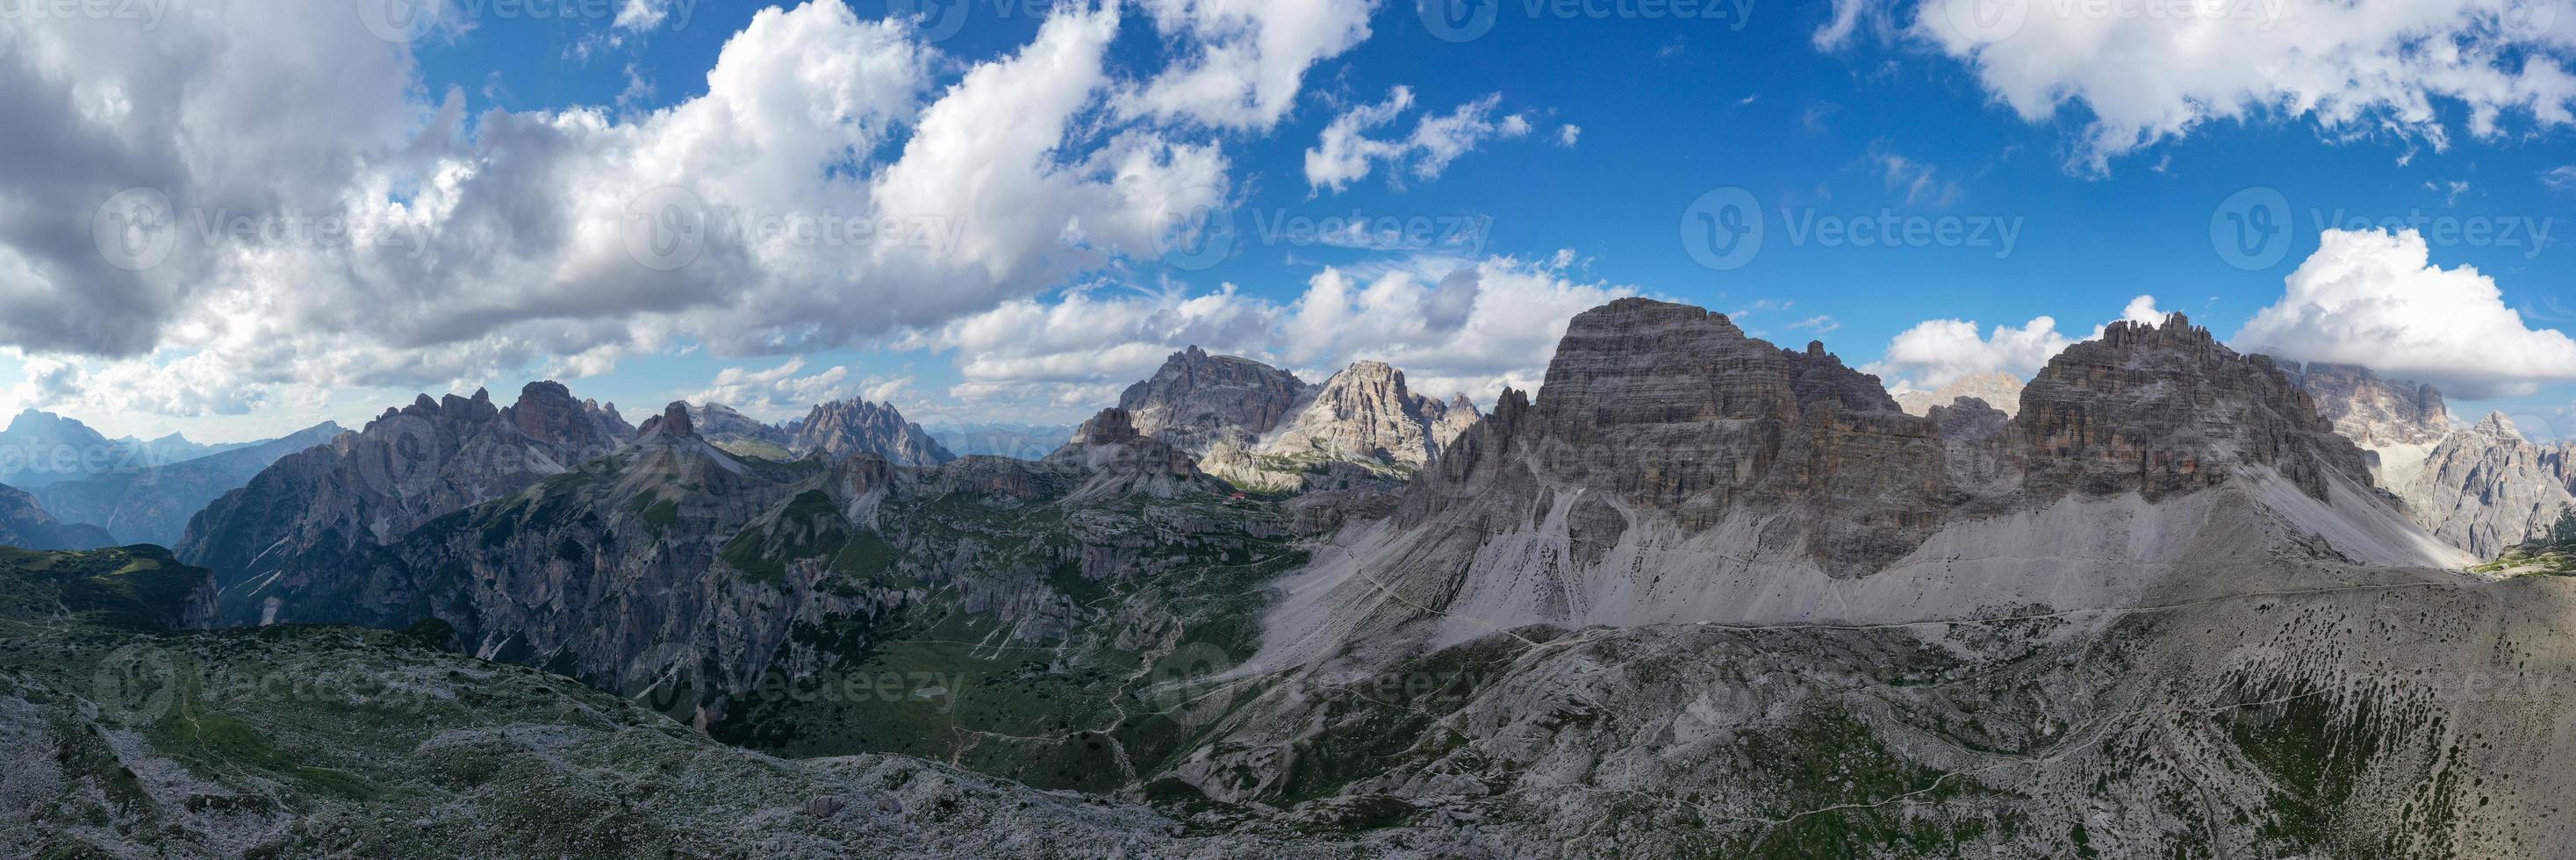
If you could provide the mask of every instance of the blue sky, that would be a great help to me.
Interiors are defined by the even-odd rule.
[[[252,254],[190,263],[242,287],[159,286],[170,307],[135,312],[160,340],[106,345],[21,332],[0,365],[15,404],[59,408],[111,431],[224,439],[272,434],[327,417],[353,424],[417,391],[507,389],[549,375],[639,416],[669,399],[717,396],[775,418],[822,397],[888,398],[916,419],[1070,423],[1189,341],[1321,374],[1358,357],[1393,359],[1434,395],[1531,384],[1565,312],[1615,294],[1644,294],[1707,306],[1786,346],[1814,338],[1896,383],[1929,387],[1970,370],[2030,373],[2053,345],[2084,337],[2146,297],[2250,348],[2381,364],[2442,384],[2466,418],[2502,409],[2538,436],[2576,432],[2576,348],[2557,332],[2576,325],[2576,258],[2557,223],[2576,211],[2576,162],[2564,89],[2519,71],[2568,58],[2576,14],[2488,19],[2478,6],[2381,25],[2392,58],[2444,43],[2473,49],[2453,67],[2368,69],[2203,70],[2315,45],[2284,36],[2343,13],[2291,4],[2260,21],[2214,20],[2216,52],[2193,55],[2147,19],[2088,20],[2040,2],[2013,34],[1963,40],[1942,7],[1870,1],[1686,5],[1717,19],[1643,18],[1636,3],[1494,2],[1490,29],[1452,41],[1413,3],[1320,2],[1274,21],[1179,0],[1113,9],[1099,86],[1076,101],[1040,164],[1108,163],[1139,135],[1162,160],[1144,179],[1089,169],[1101,188],[1178,187],[1182,205],[1077,203],[975,265],[858,270],[848,258],[753,255],[741,270],[584,274],[579,250],[523,249],[566,204],[494,205],[491,223],[438,215],[435,286],[340,259],[306,263]],[[682,150],[671,180],[701,197],[754,201],[805,174],[817,185],[874,181],[929,147],[921,118],[990,64],[1037,52],[1045,16],[1105,11],[1005,0],[855,3],[817,8],[615,0],[540,18],[505,0],[471,0],[414,40],[374,46],[398,90],[376,123],[313,118],[362,167],[314,179],[314,199],[431,210],[443,171],[585,188],[573,150],[606,149],[609,168],[651,177],[660,154]],[[890,117],[827,117],[820,149],[760,139],[746,84],[710,85],[729,49],[776,65],[742,77],[800,107],[841,88],[867,90],[868,62],[898,48],[843,48],[857,32],[894,33],[919,75]],[[1285,98],[1154,109],[1155,84],[1235,36],[1260,47],[1245,76],[1293,72]],[[1128,216],[1168,233],[1173,210],[1233,225],[1214,257],[1118,243],[1102,223]],[[188,211],[207,199],[274,200],[206,179],[157,185],[145,145],[85,192],[150,185]],[[1350,217],[1420,231],[1387,247],[1352,247],[1288,229]],[[1758,216],[1759,246],[1719,254],[1700,216],[1715,205]],[[870,212],[932,219],[927,230],[974,243],[1009,206],[928,214],[885,207]],[[1373,149],[1330,174],[1312,164],[1339,122]],[[1307,61],[1276,56],[1277,44],[1339,24]],[[352,333],[376,300],[415,326]],[[2247,214],[2287,230],[2228,250]],[[737,162],[690,142],[729,133],[747,140]],[[353,298],[294,304],[347,271]],[[981,181],[970,157],[922,187]],[[645,139],[591,144],[575,119]],[[2447,84],[2464,68],[2503,76],[2488,86]],[[776,211],[834,214],[789,191]],[[345,330],[306,332],[263,321],[293,316]],[[1927,321],[1975,322],[1973,344]],[[1482,278],[1458,294],[1437,287],[1462,270]],[[1192,167],[1182,151],[1216,152],[1222,168]],[[150,294],[170,263],[146,272],[131,292]],[[170,39],[171,25],[101,38]],[[230,308],[227,322],[191,323],[204,307]],[[2324,227],[2369,228],[2330,247]],[[498,243],[489,275],[472,241]],[[984,123],[1029,109],[985,104]],[[2469,266],[2500,294],[2487,309]],[[1892,226],[1900,242],[1860,244]]]

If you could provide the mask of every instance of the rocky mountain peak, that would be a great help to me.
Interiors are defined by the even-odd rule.
[[[1417,468],[1433,459],[1459,429],[1447,426],[1450,408],[1442,402],[1411,392],[1403,372],[1382,361],[1364,360],[1352,364],[1309,393],[1286,422],[1266,439],[1259,451],[1282,456],[1314,455],[1342,461],[1396,463]]]
[[[1195,345],[1171,356],[1153,376],[1124,390],[1117,406],[1131,413],[1138,431],[1201,454],[1220,441],[1229,441],[1249,447],[1282,422],[1308,388],[1294,374],[1244,357],[1211,355]]]
[[[504,417],[523,434],[548,444],[581,446],[612,445],[631,437],[634,430],[615,414],[613,407],[602,408],[595,401],[577,400],[563,383],[547,380],[526,384],[514,404],[503,411]]]
[[[1789,361],[1792,389],[1803,407],[1831,401],[1842,408],[1860,412],[1900,411],[1898,404],[1888,394],[1878,377],[1847,367],[1838,356],[1827,351],[1821,341],[1811,341],[1803,353],[1782,350]]]
[[[1137,440],[1142,434],[1136,429],[1132,415],[1128,410],[1120,408],[1105,408],[1084,422],[1077,430],[1078,444],[1091,445],[1123,444]]]
[[[1138,494],[1166,497],[1189,491],[1211,492],[1225,490],[1225,484],[1201,473],[1192,454],[1160,438],[1140,432],[1130,411],[1115,407],[1102,410],[1082,425],[1073,440],[1048,457],[1047,462],[1078,467],[1088,473],[1081,487],[1071,494],[1073,498],[1099,498]]]
[[[2514,439],[2518,440],[2523,438],[2517,426],[2508,416],[2501,412],[2491,412],[2473,427],[2473,431],[2499,439]]]
[[[666,406],[661,415],[648,419],[638,430],[636,439],[640,442],[655,438],[684,439],[697,437],[695,423],[691,417],[689,404],[683,401],[674,401]]]
[[[790,425],[788,447],[794,455],[820,452],[835,460],[862,454],[880,456],[898,465],[930,466],[953,461],[957,457],[917,424],[907,421],[893,405],[874,403],[858,398],[816,405],[804,419]]]
[[[2267,355],[2241,356],[2177,312],[2157,326],[2123,320],[2106,327],[2103,337],[2071,346],[2054,358],[2027,387],[2014,426],[2031,466],[2030,482],[2044,496],[2067,490],[2101,495],[2136,490],[2153,497],[2220,484],[2252,467],[2272,468],[2318,499],[2327,498],[2330,475],[2366,488],[2372,484],[2366,455],[2318,414],[2313,402]]]

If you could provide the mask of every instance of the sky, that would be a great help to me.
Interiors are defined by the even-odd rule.
[[[1902,392],[1988,371],[2028,375],[2108,322],[2182,312],[2241,350],[2368,366],[2440,387],[2464,420],[2501,410],[2537,438],[2576,437],[2576,118],[2576,0],[1842,0],[1796,4],[1755,0],[826,0],[776,7],[684,0],[0,0],[0,305],[0,410],[58,410],[110,433],[225,441],[279,435],[329,418],[352,427],[418,393],[514,392],[549,377],[640,419],[671,399],[716,400],[772,421],[848,396],[892,403],[920,422],[1078,422],[1186,345],[1255,357],[1319,380],[1354,359],[1389,360],[1431,396],[1535,388],[1567,317],[1632,294],[1702,305],[1785,347],[1815,339]]]

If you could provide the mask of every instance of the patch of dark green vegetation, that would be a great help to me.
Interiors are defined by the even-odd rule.
[[[795,630],[793,648],[825,657],[823,670],[792,681],[782,678],[730,698],[724,719],[710,729],[719,739],[795,758],[882,751],[941,759],[1045,788],[1114,791],[1185,746],[1198,722],[1166,713],[1178,685],[1246,659],[1257,646],[1258,584],[1303,559],[1281,539],[1234,532],[1171,534],[1147,521],[1154,516],[1199,516],[1192,504],[1224,506],[1224,500],[1126,500],[1070,510],[1058,505],[954,492],[888,514],[882,529],[823,536],[797,550],[773,527],[764,533],[763,553],[776,558],[828,551],[826,590],[851,595],[900,596],[883,615],[844,617]],[[955,603],[958,577],[980,578],[980,587],[1035,588],[1050,598],[1037,605],[1016,603],[1017,618],[993,611],[965,611]],[[1088,566],[1103,552],[1083,535],[1124,529],[1159,537],[1116,567]],[[1181,646],[1156,643],[1173,631],[1133,627],[1179,621]],[[1178,666],[1180,652],[1202,665]]]
[[[1759,800],[1753,813],[1771,822],[1739,845],[1731,846],[1724,856],[1775,858],[1895,856],[1954,856],[1988,837],[1998,823],[1983,814],[1940,811],[1944,805],[1984,793],[1975,783],[1904,758],[1887,747],[1863,719],[1839,703],[1813,703],[1788,721],[1742,735],[1741,759],[1766,765],[1750,772],[1758,782],[1747,794]]]

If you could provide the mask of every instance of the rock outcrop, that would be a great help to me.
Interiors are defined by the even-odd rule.
[[[1926,418],[1903,414],[1875,382],[1817,347],[1787,351],[1747,336],[1722,315],[1683,305],[1626,298],[1574,318],[1535,398],[1507,391],[1492,414],[1411,484],[1392,519],[1344,535],[1349,554],[1318,566],[1316,576],[1349,577],[1347,589],[1306,588],[1274,617],[1277,659],[1290,662],[1419,621],[1439,643],[1532,623],[1565,626],[1696,621],[1751,623],[1882,620],[2001,601],[2088,602],[2137,588],[2222,497],[2245,495],[2274,510],[2284,532],[2335,534],[2338,552],[2377,563],[2446,565],[2464,561],[2371,492],[2364,458],[2266,358],[2237,356],[2179,314],[2158,327],[2124,322],[2056,357],[2023,392],[2023,411],[2008,420],[1983,402],[1964,398]],[[1930,585],[1965,575],[1981,579],[1981,589],[1963,591]],[[2066,542],[2121,541],[2115,548],[2074,550]],[[2046,566],[2030,560],[2073,553]]]
[[[1352,364],[1300,398],[1302,402],[1281,426],[1266,433],[1257,451],[1276,456],[1309,456],[1332,460],[1391,463],[1417,469],[1435,458],[1441,448],[1476,419],[1475,408],[1462,397],[1450,404],[1416,394],[1407,387],[1403,372],[1382,362],[1363,361]],[[1464,421],[1450,414],[1462,405],[1465,411]]]
[[[2094,494],[2138,490],[2151,501],[2175,493],[2217,486],[2257,468],[2279,473],[2316,499],[2327,499],[2330,476],[2363,488],[2371,485],[2367,457],[2318,413],[2311,399],[2265,355],[2239,356],[2177,312],[2159,327],[2131,321],[2114,322],[2099,339],[2075,344],[2053,359],[2023,392],[2022,410],[2014,419],[2033,490],[2045,498],[2069,490]]]
[[[1083,638],[1086,647],[1148,652],[1211,601],[1226,602],[1237,632],[1256,595],[1244,581],[1200,590],[1143,589],[1138,583],[1160,577],[1254,576],[1283,554],[1284,515],[1232,497],[1227,485],[1198,473],[1186,451],[1137,431],[1124,411],[1109,409],[1085,425],[1081,438],[1040,462],[978,456],[927,468],[897,465],[873,454],[777,461],[734,456],[705,440],[687,405],[675,403],[643,425],[631,445],[503,497],[434,519],[387,545],[311,567],[298,562],[224,598],[228,617],[241,618],[235,599],[258,600],[253,620],[274,623],[344,623],[399,629],[432,619],[452,627],[458,647],[486,658],[541,666],[620,693],[653,697],[701,727],[756,739],[783,720],[848,719],[810,699],[765,696],[761,681],[847,670],[877,647],[912,636],[946,641],[951,617],[993,618],[1001,628],[974,633],[1011,652]],[[1117,588],[1150,606],[1122,609],[1106,599]]]
[[[1088,477],[1070,497],[1071,501],[1116,497],[1140,493],[1159,498],[1169,498],[1192,492],[1225,493],[1229,487],[1202,474],[1190,453],[1161,439],[1140,433],[1127,410],[1110,407],[1084,423],[1073,440],[1048,457],[1046,462],[1080,468]]]
[[[1120,399],[1139,431],[1172,444],[1198,458],[1200,468],[1241,488],[1266,491],[1310,492],[1328,489],[1352,491],[1354,501],[1368,493],[1359,483],[1383,494],[1434,458],[1481,416],[1462,394],[1446,403],[1411,392],[1401,371],[1377,360],[1356,362],[1320,385],[1310,385],[1289,372],[1236,356],[1212,356],[1194,347],[1172,356],[1153,378],[1130,387]]]
[[[1293,374],[1243,357],[1210,355],[1195,345],[1174,355],[1149,379],[1136,383],[1123,392],[1117,406],[1130,414],[1138,431],[1200,454],[1223,441],[1249,447],[1257,445],[1261,436],[1278,425],[1291,413],[1307,386]]]
[[[192,518],[176,550],[182,561],[213,570],[224,592],[224,607],[237,624],[259,619],[263,590],[285,573],[311,574],[362,563],[364,556],[438,517],[511,494],[619,448],[634,432],[611,407],[574,399],[563,385],[548,381],[528,384],[513,407],[497,408],[483,390],[470,397],[418,398],[410,406],[386,411],[363,430],[278,460],[241,488],[227,493]]]
[[[2415,517],[2437,536],[2482,558],[2492,558],[2525,541],[2544,536],[2563,514],[2576,508],[2576,443],[2538,444],[2525,439],[2508,417],[2493,413],[2474,426],[2448,434],[2428,452],[2420,467],[2391,489],[2405,501]]]
[[[2453,430],[2443,395],[2432,385],[2382,378],[2367,367],[2319,362],[2305,364],[2285,361],[2281,368],[2312,395],[2320,414],[2334,424],[2336,430],[2367,450],[2394,445],[2417,445],[2437,443]]]
[[[2481,558],[2493,558],[2527,540],[2543,537],[2562,512],[2576,508],[2576,443],[2537,444],[2525,438],[2508,418],[2497,413],[2472,426],[2456,426],[2441,394],[2434,386],[2382,378],[2367,367],[2315,363],[2286,367],[2317,400],[2319,412],[2368,454],[2379,485],[2402,500],[2415,520],[2438,537]]]
[[[818,452],[835,461],[866,453],[904,466],[934,466],[957,458],[920,426],[907,421],[891,404],[878,404],[855,398],[817,405],[806,417],[789,426],[789,451],[799,456]]]

